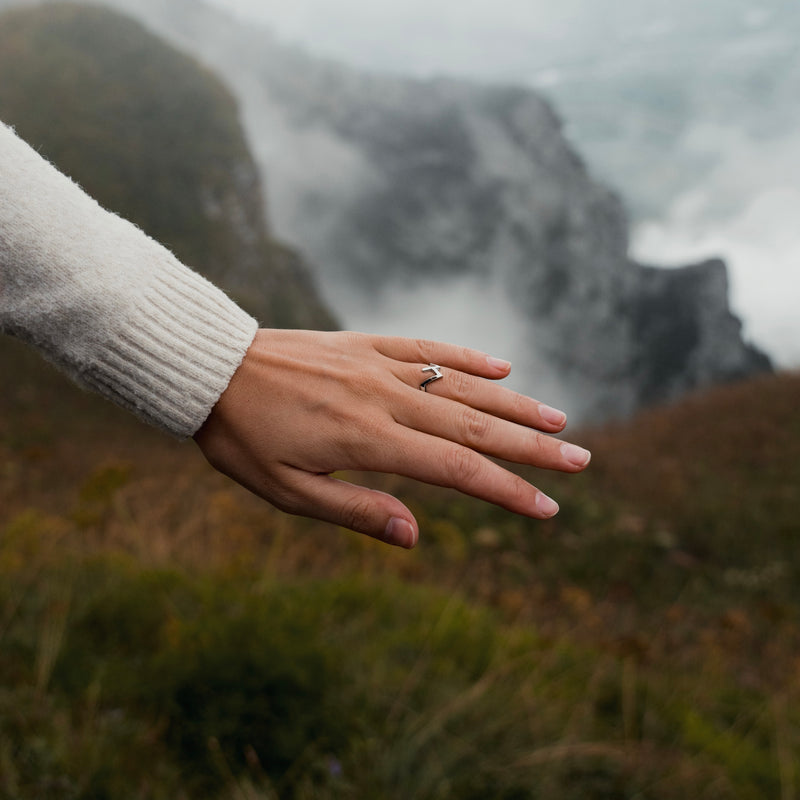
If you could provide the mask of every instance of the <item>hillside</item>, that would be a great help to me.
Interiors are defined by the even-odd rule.
[[[298,327],[332,327],[333,320],[316,293],[310,274],[297,254],[272,239],[266,227],[260,180],[239,122],[237,104],[222,82],[192,59],[174,50],[132,20],[101,8],[63,4],[56,7],[2,12],[0,19],[0,117],[104,205],[132,221],[226,290],[265,324]]]
[[[796,668],[800,654],[799,375],[780,375],[718,390],[639,417],[627,424],[572,436],[594,448],[593,468],[582,476],[534,476],[562,504],[561,514],[547,524],[526,520],[449,493],[389,477],[369,480],[412,504],[423,532],[416,552],[400,552],[324,524],[283,516],[213,472],[190,446],[169,441],[86,394],[61,394],[45,383],[20,381],[0,396],[0,797],[39,798],[48,785],[65,786],[62,796],[166,797],[337,798],[643,798],[665,800],[681,796],[757,800],[792,796],[800,747]]]

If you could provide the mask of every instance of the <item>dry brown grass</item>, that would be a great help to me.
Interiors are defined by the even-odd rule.
[[[583,476],[535,475],[562,503],[562,513],[551,523],[530,522],[455,494],[389,476],[363,477],[383,489],[399,493],[419,516],[423,536],[416,552],[399,551],[328,525],[283,515],[213,471],[191,443],[178,443],[143,426],[99,400],[69,387],[22,351],[11,347],[2,356],[15,381],[0,397],[0,529],[5,539],[1,567],[13,573],[0,618],[0,640],[49,575],[32,679],[44,702],[75,600],[75,586],[53,582],[54,565],[102,557],[124,570],[181,570],[196,576],[213,575],[251,587],[297,582],[367,580],[386,585],[427,587],[493,609],[505,623],[535,629],[541,650],[537,667],[520,684],[519,713],[528,707],[553,734],[505,768],[538,770],[557,789],[566,765],[599,761],[620,775],[659,775],[650,797],[671,797],[669,786],[705,786],[709,797],[737,797],[735,762],[750,783],[767,774],[786,799],[795,793],[800,742],[794,709],[800,706],[800,598],[796,542],[800,452],[800,375],[781,375],[715,390],[619,424],[576,435],[594,451],[593,467]],[[520,680],[519,664],[512,661],[494,665],[459,694],[418,714],[396,704],[395,721],[408,726],[408,743],[429,735],[448,738],[450,722],[489,706],[509,674]],[[588,666],[584,678],[558,676],[559,653],[584,647]],[[414,696],[431,677],[424,651],[397,696]],[[549,706],[539,692],[563,691],[569,696]],[[667,746],[667,730],[680,730],[674,745]]]

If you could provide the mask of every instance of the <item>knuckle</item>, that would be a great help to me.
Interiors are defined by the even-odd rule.
[[[459,346],[457,350],[457,356],[460,362],[465,365],[474,366],[475,357],[476,357],[475,351],[465,346]]]
[[[510,398],[510,414],[512,418],[516,420],[523,419],[530,417],[531,408],[532,402],[529,398],[522,394],[517,393],[513,393]]]
[[[486,414],[471,408],[463,408],[459,413],[458,425],[463,442],[470,444],[481,443],[488,437],[491,432],[493,425],[491,418]]]
[[[511,510],[516,511],[530,506],[531,493],[534,491],[533,487],[521,478],[513,475],[506,488],[506,497],[505,506]]]
[[[451,487],[466,486],[476,481],[481,475],[483,464],[481,457],[469,449],[455,445],[447,451],[444,460],[444,467]]]
[[[372,505],[368,498],[361,497],[357,497],[347,501],[344,506],[341,513],[341,518],[344,526],[352,530],[360,532],[370,531],[374,526],[372,525],[373,513]]]
[[[348,330],[342,330],[344,331],[333,332],[333,336],[341,338],[345,345],[349,345],[350,347],[354,348],[361,344],[365,340],[365,335],[359,332]]]
[[[448,388],[456,399],[461,399],[470,395],[473,385],[474,379],[470,376],[462,372],[454,371],[449,371],[447,375]]]
[[[553,447],[556,446],[556,440],[544,434],[535,432],[531,436],[528,450],[532,457],[533,463],[542,466],[549,466],[553,461]]]
[[[426,339],[415,339],[414,344],[415,348],[419,355],[419,359],[423,362],[428,363],[433,359],[433,355],[436,345],[434,341]]]

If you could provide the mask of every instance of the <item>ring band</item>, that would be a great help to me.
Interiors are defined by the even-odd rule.
[[[439,365],[430,364],[422,369],[422,372],[432,372],[433,375],[422,382],[419,387],[422,391],[427,391],[427,386],[431,383],[443,377],[442,369]]]

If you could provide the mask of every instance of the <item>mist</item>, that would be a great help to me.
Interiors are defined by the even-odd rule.
[[[344,328],[370,333],[423,338],[469,346],[512,362],[512,373],[504,382],[505,386],[557,405],[570,415],[579,419],[583,412],[582,398],[564,384],[544,357],[539,357],[530,324],[513,302],[502,274],[475,274],[430,278],[422,282],[394,283],[379,292],[358,285],[329,251],[331,242],[337,239],[342,204],[363,194],[386,178],[366,158],[363,152],[328,128],[300,128],[285,117],[285,111],[270,102],[258,82],[238,81],[245,130],[249,132],[251,148],[264,173],[270,223],[288,243],[302,242],[305,253],[312,257],[321,294]],[[492,151],[494,165],[511,169],[522,167],[508,153]],[[511,263],[519,256],[511,250],[489,263]],[[452,220],[441,223],[456,234],[464,223]],[[479,139],[486,148],[494,146],[490,135]],[[284,157],[288,152],[300,157]],[[308,197],[315,199],[310,209]]]
[[[263,4],[241,0],[214,0],[213,4],[246,20],[253,34],[301,44],[311,56],[321,55],[384,74],[465,76],[481,82],[522,84],[539,89],[555,107],[564,122],[564,131],[594,174],[622,195],[632,220],[631,256],[648,264],[666,266],[720,256],[729,262],[732,307],[744,320],[746,335],[784,367],[800,367],[800,318],[793,302],[800,296],[800,233],[796,229],[800,148],[795,138],[800,112],[795,110],[800,64],[795,43],[800,32],[800,9],[787,4],[718,0],[706,3],[625,0],[608,9],[584,0],[553,4],[545,2],[408,3],[389,7],[358,2]],[[382,179],[364,154],[336,135],[286,119],[225,39],[225,25],[204,32],[201,59],[235,85],[249,142],[264,176],[270,224],[281,239],[302,249],[317,269],[322,292],[347,328],[464,342],[515,362],[509,385],[566,407],[579,393],[565,390],[538,362],[536,336],[519,334],[521,323],[501,274],[448,279],[420,289],[396,284],[380,294],[343,292],[336,259],[329,257],[337,223],[330,200],[365,194],[364,187]],[[196,15],[150,0],[108,0],[109,5],[134,12],[180,46],[189,47],[174,31],[207,24],[200,4]],[[544,188],[537,182],[530,192],[540,196]],[[503,319],[503,325],[486,323],[485,318]],[[0,0],[0,6],[18,4],[20,0]],[[321,200],[309,209],[309,196]],[[499,169],[497,155],[488,160]]]
[[[800,34],[800,10],[791,3],[717,0],[700,4],[686,0],[626,0],[610,7],[587,0],[558,2],[512,0],[424,3],[419,0],[387,6],[356,0],[332,3],[316,0],[264,5],[253,0],[214,0],[215,4],[268,26],[286,41],[299,43],[312,52],[375,71],[420,76],[447,74],[489,82],[513,82],[543,90],[564,119],[566,132],[594,172],[622,194],[633,220],[632,257],[663,267],[713,256],[724,257],[730,268],[732,305],[743,320],[746,334],[785,368],[800,367],[800,318],[795,307],[800,295],[800,228],[796,223],[800,201],[800,146],[796,102],[800,73],[800,57],[795,44]],[[279,230],[285,220],[275,208]]]
[[[746,336],[764,346],[779,366],[790,368],[800,366],[800,342],[797,307],[800,296],[800,163],[795,136],[770,142],[769,146],[740,134],[711,126],[697,126],[690,130],[682,147],[690,151],[713,149],[720,161],[709,174],[675,198],[661,218],[643,221],[634,228],[632,251],[635,257],[645,262],[656,261],[663,265],[678,265],[709,254],[718,254],[726,259],[730,271],[732,307],[744,318]]]
[[[537,355],[535,341],[532,337],[529,324],[510,300],[500,281],[475,276],[433,282],[408,288],[396,287],[377,298],[371,298],[342,291],[341,285],[332,284],[326,294],[335,308],[339,309],[348,327],[370,333],[426,338],[470,347],[512,362],[511,374],[502,382],[505,386],[557,406],[571,418],[580,419],[584,411],[581,396],[570,390],[545,360]],[[501,325],[486,320],[504,320]]]

